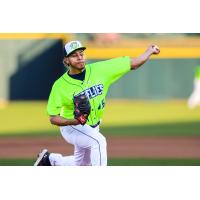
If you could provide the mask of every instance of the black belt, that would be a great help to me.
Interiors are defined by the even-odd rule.
[[[96,128],[100,123],[100,121],[98,122],[94,125],[90,125],[92,128]]]

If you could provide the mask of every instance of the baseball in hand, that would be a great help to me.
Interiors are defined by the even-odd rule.
[[[160,48],[156,45],[152,45],[153,53],[154,54],[159,54],[160,52]]]

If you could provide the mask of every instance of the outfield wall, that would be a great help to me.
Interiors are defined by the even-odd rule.
[[[110,87],[108,98],[118,98],[141,99],[165,100],[172,99],[184,99],[188,98],[192,91],[194,78],[194,70],[196,66],[200,64],[200,59],[189,58],[187,59],[176,58],[174,59],[155,59],[151,60],[142,67],[127,74]],[[59,59],[54,59],[52,54],[49,52],[57,52],[52,49],[42,56],[41,56],[39,60],[32,61],[29,65],[29,67],[22,68],[23,70],[18,71],[10,80],[10,99],[24,99],[22,100],[40,99],[44,100],[48,98],[49,93],[54,80],[60,76],[65,70],[61,62],[59,63],[61,56],[58,56]],[[98,61],[96,60],[89,60],[88,63]],[[58,48],[58,46],[54,46],[53,48]],[[47,57],[48,62],[44,60]],[[31,72],[32,76],[28,76]],[[49,57],[50,53],[52,57]],[[49,63],[46,66],[45,63]]]
[[[31,38],[27,38],[23,34],[19,36],[18,40],[8,40],[9,34],[5,34],[5,38],[1,35],[2,40],[0,42],[1,49],[0,66],[0,98],[14,100],[45,100],[47,99],[54,80],[64,73],[65,69],[62,63],[63,53],[63,42],[67,42],[59,35],[49,35],[50,39],[45,35],[37,35],[35,36],[27,35]],[[200,47],[175,47],[171,48],[161,47],[161,53],[157,56],[152,56],[152,59],[139,69],[128,74],[123,77],[111,87],[108,96],[110,98],[150,99],[159,99],[188,98],[192,91],[194,78],[194,70],[197,65],[200,65]],[[131,57],[136,57],[145,51],[145,48],[94,48],[88,47],[86,51],[86,57],[89,63],[121,56],[129,55]],[[29,45],[29,49],[25,48],[25,51],[17,51],[25,42],[22,38],[32,42],[31,37],[36,37],[34,40],[34,45]],[[41,52],[40,46],[45,48],[45,50]],[[44,41],[43,39],[47,37]],[[36,56],[31,56],[33,54]]]
[[[191,93],[193,89],[194,74],[194,70],[197,65],[200,65],[200,59],[179,59],[157,59],[151,60],[142,67],[138,69],[127,74],[123,77],[117,82],[111,86],[110,91],[107,97],[114,98],[123,98],[146,99],[156,99],[160,100],[161,99],[184,98],[188,98]]]
[[[195,67],[200,65],[200,48],[197,47],[193,48],[181,47],[183,48],[177,47],[169,48],[161,47],[161,53],[156,56],[152,56],[150,60],[142,67],[126,75],[113,85],[111,87],[108,96],[110,98],[123,98],[146,99],[161,99],[188,98],[191,93],[193,89],[194,75]],[[95,62],[100,60],[109,59],[115,57],[124,55],[128,55],[133,58],[138,56],[142,54],[146,48],[91,48],[87,50],[87,57],[90,58],[89,62]]]

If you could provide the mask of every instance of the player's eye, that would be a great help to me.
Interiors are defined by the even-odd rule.
[[[82,49],[80,52],[80,55],[83,55],[84,53]]]
[[[71,57],[76,57],[76,54],[72,54]]]

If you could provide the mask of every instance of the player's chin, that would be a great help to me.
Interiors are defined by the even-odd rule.
[[[79,63],[76,67],[81,70],[85,68],[85,64],[80,63],[80,65]]]

